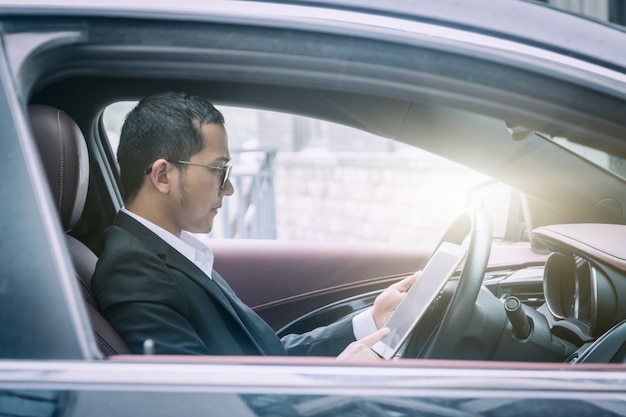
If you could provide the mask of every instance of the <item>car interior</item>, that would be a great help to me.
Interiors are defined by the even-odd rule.
[[[470,244],[466,264],[446,286],[404,347],[403,358],[417,358],[571,363],[624,361],[626,297],[623,244],[626,198],[624,181],[536,132],[547,132],[624,157],[626,151],[617,137],[626,137],[622,108],[610,95],[589,90],[587,100],[576,100],[582,91],[564,83],[557,97],[550,96],[551,76],[515,71],[499,79],[469,57],[443,50],[421,48],[422,56],[415,58],[415,50],[369,38],[336,43],[323,57],[300,48],[319,34],[242,26],[225,36],[219,25],[197,23],[181,26],[172,21],[93,20],[85,30],[80,20],[67,19],[64,32],[44,34],[25,62],[11,54],[32,132],[66,239],[65,247],[72,262],[98,348],[93,356],[112,357],[131,353],[121,338],[100,314],[89,284],[106,229],[121,205],[114,153],[108,147],[101,121],[103,108],[114,101],[133,100],[164,89],[189,91],[211,97],[220,104],[276,110],[333,121],[416,146],[468,166],[521,190],[519,220],[526,231],[516,245],[492,245],[489,221],[477,209],[461,213],[441,240]],[[280,334],[310,329],[362,310],[385,286],[423,267],[436,245],[417,253],[411,247],[387,249],[277,242],[215,241],[211,245],[216,255],[216,266],[246,302],[255,308]],[[531,126],[522,138],[514,137],[505,126]],[[276,33],[289,35],[279,51],[271,50]],[[34,22],[17,19],[11,29],[17,33]],[[88,31],[90,42],[76,42],[73,32]],[[248,281],[251,268],[263,272],[256,283]],[[369,50],[378,51],[377,62],[366,65]],[[286,287],[281,281],[293,274],[302,278]],[[602,119],[587,116],[607,107]],[[442,68],[435,65],[440,60],[455,64]],[[525,92],[531,82],[534,96]],[[186,48],[172,47],[172,39]],[[9,52],[18,46],[8,41]],[[115,37],[124,32],[124,43]],[[411,73],[401,68],[420,68]]]

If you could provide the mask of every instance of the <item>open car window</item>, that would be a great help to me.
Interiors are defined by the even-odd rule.
[[[449,224],[465,207],[485,206],[494,220],[495,239],[505,239],[512,194],[511,189],[482,174],[433,154],[403,143],[326,121],[269,111],[216,105],[225,116],[232,158],[233,170],[230,178],[235,190],[234,195],[224,199],[224,205],[211,233],[213,238],[247,238],[339,242],[367,242],[401,244],[436,243]],[[118,102],[109,106],[104,113],[103,121],[112,152],[116,152],[121,126],[125,116],[134,106],[135,102]],[[527,234],[517,233],[520,239]]]

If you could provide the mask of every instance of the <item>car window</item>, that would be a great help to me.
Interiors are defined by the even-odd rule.
[[[569,140],[568,138],[556,136],[550,136],[545,134],[541,134],[542,136],[551,140],[588,161],[605,170],[623,179],[626,179],[626,160],[618,156],[609,154],[608,152],[603,151],[580,144]]]
[[[580,1],[558,0],[524,0],[531,1],[536,4],[561,10],[565,12],[574,14],[580,17],[584,17],[598,21],[602,21],[617,25],[624,26],[626,23],[626,9],[621,1]]]
[[[405,144],[334,123],[281,113],[216,105],[225,116],[234,168],[230,177],[236,193],[225,200],[219,217],[210,236],[220,238],[255,238],[289,240],[415,244],[437,242],[451,221],[466,207],[480,205],[488,209],[493,219],[496,238],[504,236],[511,190],[481,174],[435,155]],[[134,102],[119,102],[108,107],[104,113],[103,121],[113,153],[117,148],[119,134],[125,115],[134,106]]]

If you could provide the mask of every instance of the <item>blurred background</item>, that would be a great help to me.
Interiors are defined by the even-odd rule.
[[[412,244],[437,241],[447,226],[464,207],[474,203],[474,188],[489,182],[488,178],[439,157],[406,145],[337,124],[280,113],[222,106],[216,105],[225,116],[233,167],[231,178],[236,194],[225,199],[211,235],[218,238],[250,238],[347,242],[363,241]],[[136,103],[124,102],[109,106],[103,120],[114,152],[117,147],[119,132],[125,116]],[[490,184],[491,205],[494,213],[507,211],[508,189]],[[487,204],[483,195],[479,204]]]

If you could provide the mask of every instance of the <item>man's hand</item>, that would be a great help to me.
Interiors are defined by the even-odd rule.
[[[384,326],[388,319],[395,310],[413,284],[419,277],[421,275],[421,271],[419,271],[414,274],[390,286],[378,296],[376,298],[372,310],[372,314],[377,328],[380,329]]]
[[[381,359],[371,348],[379,341],[383,339],[389,332],[388,328],[383,328],[357,341],[353,342],[349,345],[344,350],[337,358],[337,360],[349,360],[372,359]]]

